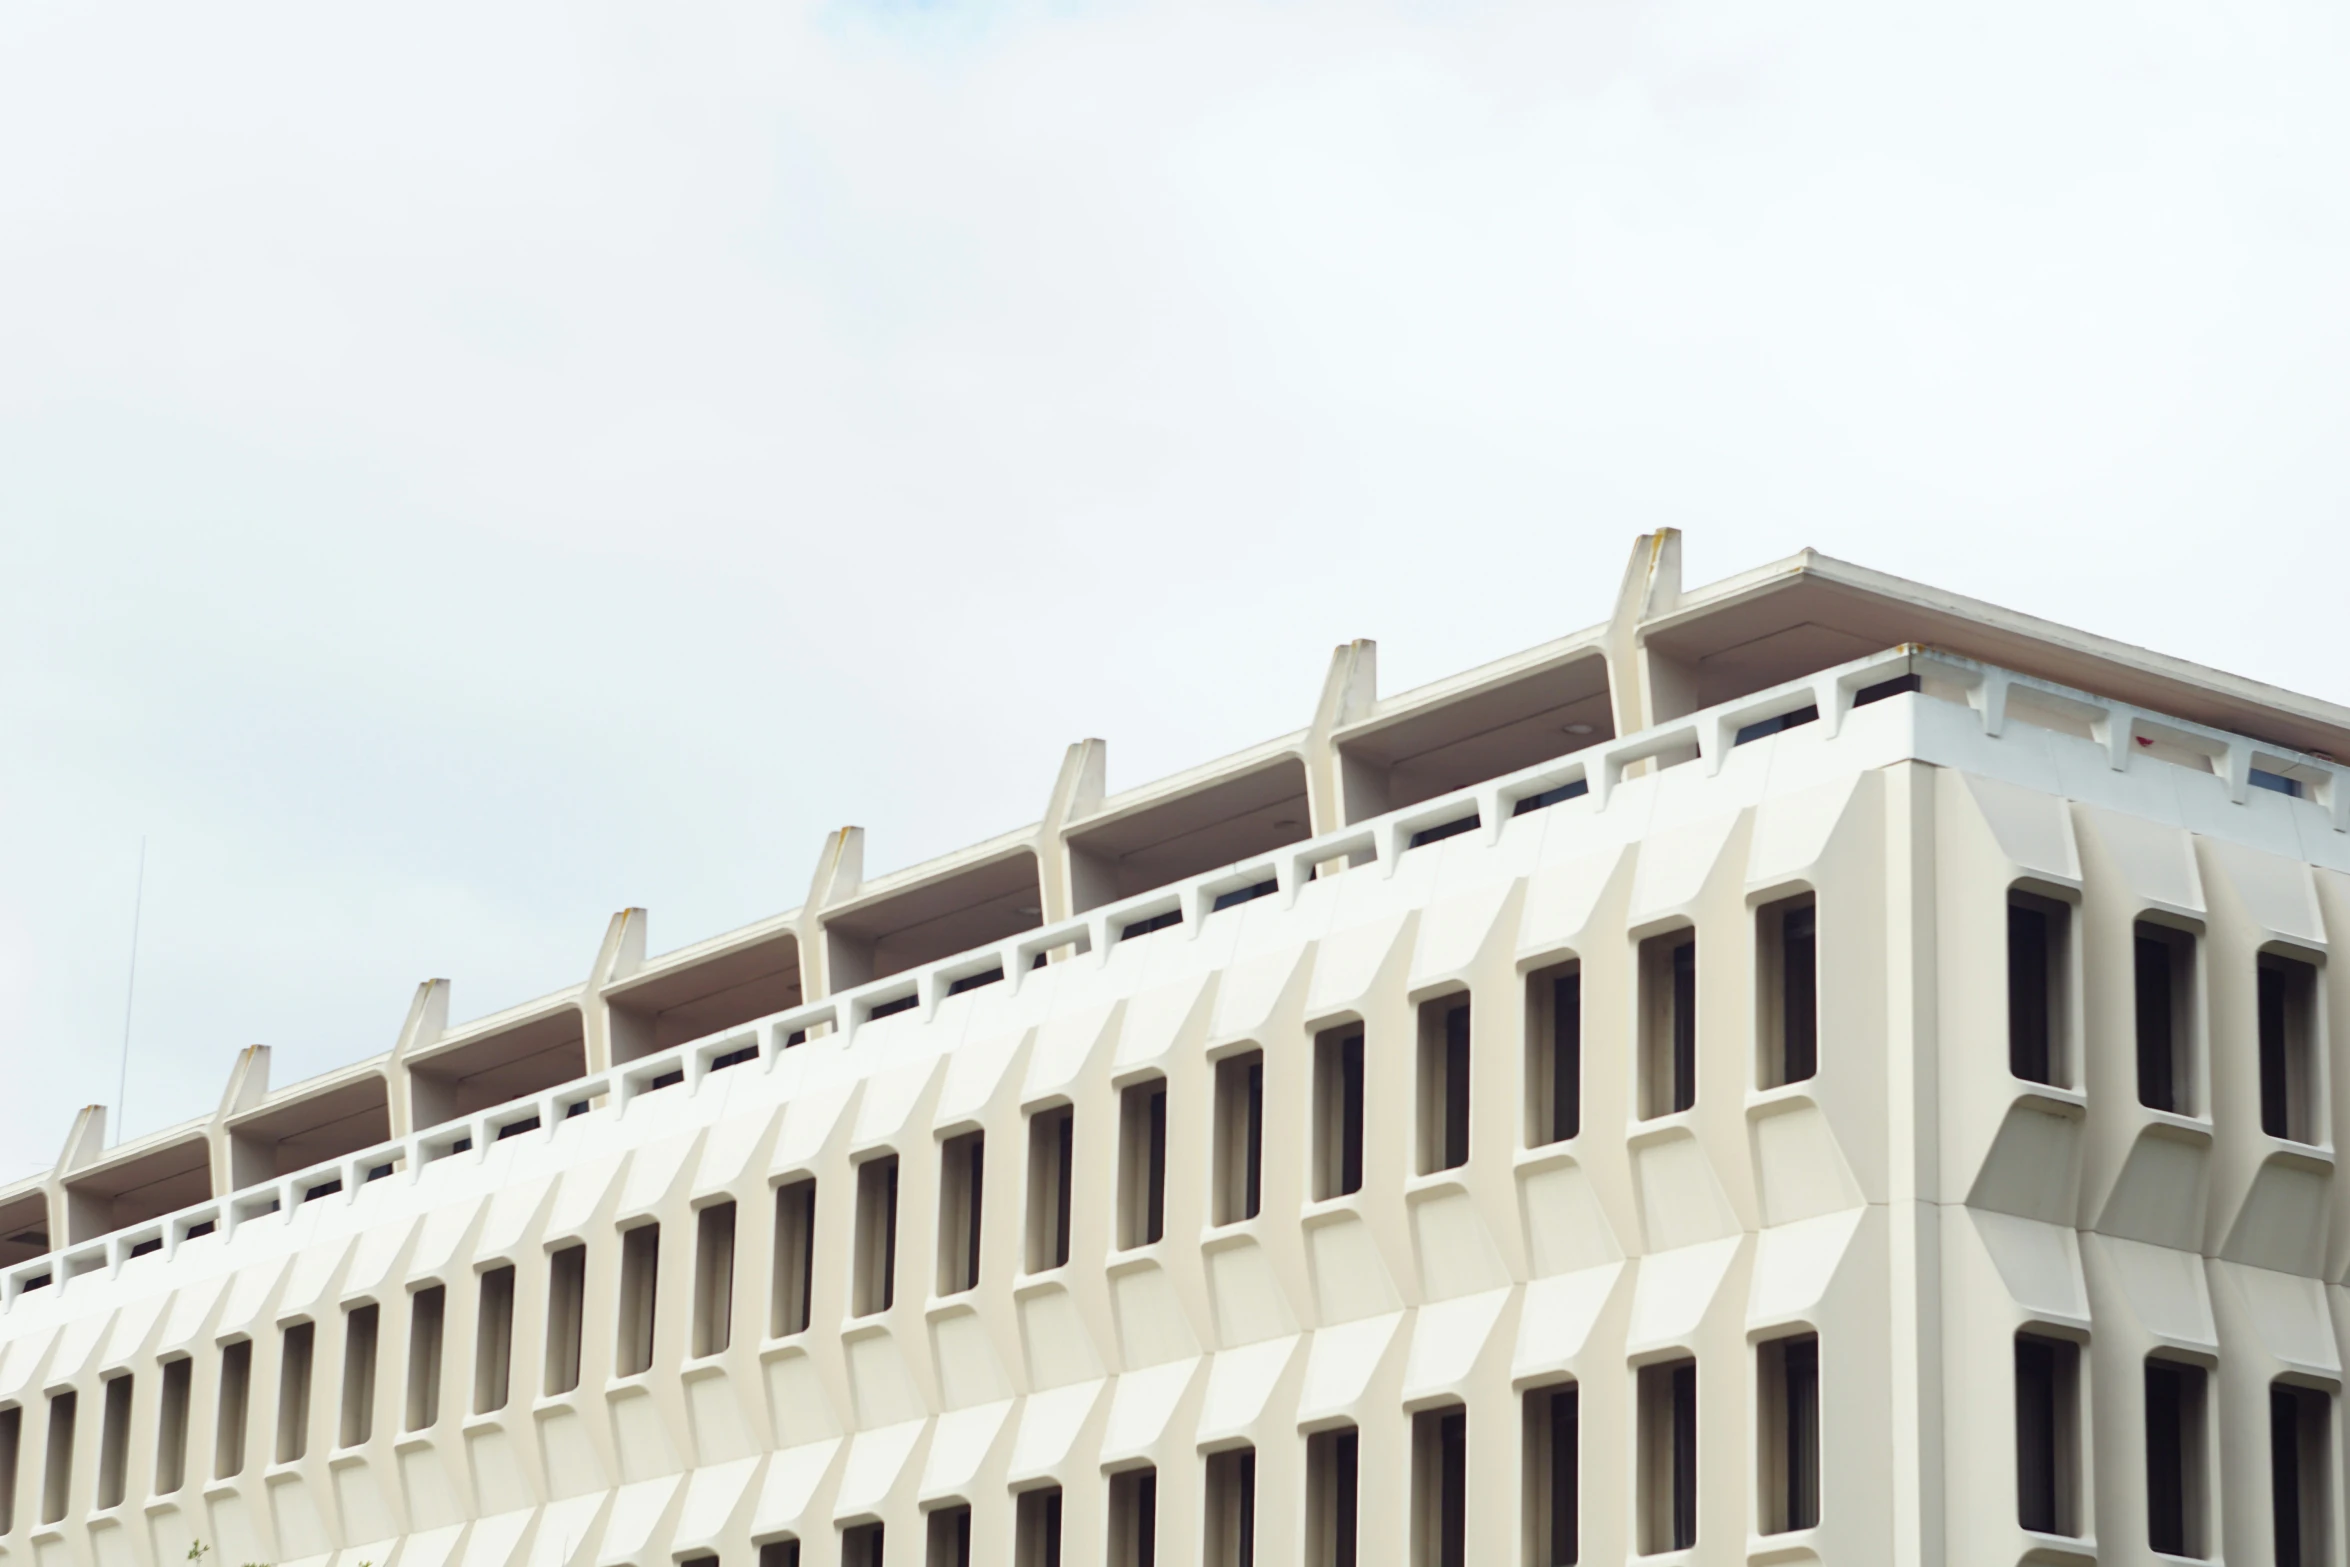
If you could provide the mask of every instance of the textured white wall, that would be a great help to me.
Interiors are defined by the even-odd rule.
[[[2140,1364],[2156,1348],[2211,1367],[2212,1551],[2267,1561],[2267,1385],[2279,1374],[2337,1386],[2346,1236],[2328,1145],[2289,1146],[2260,1133],[2249,965],[2279,943],[2323,961],[2350,858],[2330,808],[2005,716],[1953,665],[1927,695],[1884,702],[1661,771],[1519,818],[1484,791],[1485,829],[1383,859],[1203,918],[1121,942],[980,989],[846,1029],[714,1074],[700,1046],[684,1084],[645,1093],[655,1060],[616,1073],[593,1111],[28,1292],[0,1313],[0,1403],[23,1410],[8,1550],[39,1562],[167,1563],[201,1537],[228,1562],[336,1557],[338,1563],[664,1562],[705,1549],[747,1563],[756,1541],[800,1537],[809,1564],[836,1560],[841,1525],[882,1521],[892,1562],[918,1562],[926,1509],[968,1503],[976,1561],[1010,1561],[1018,1490],[1060,1484],[1069,1562],[1098,1559],[1111,1468],[1158,1466],[1160,1561],[1199,1559],[1204,1456],[1245,1442],[1257,1450],[1258,1561],[1301,1559],[1307,1434],[1347,1421],[1361,1428],[1363,1562],[1411,1562],[1410,1413],[1457,1403],[1468,1412],[1468,1561],[1521,1560],[1520,1395],[1570,1378],[1581,1389],[1581,1560],[1610,1562],[1634,1550],[1633,1393],[1641,1366],[1692,1357],[1698,1366],[1700,1510],[1694,1562],[1975,1562],[2145,1556]],[[2030,1537],[2017,1524],[2011,1343],[2020,1328],[2084,1344],[2082,1538]],[[2197,1115],[2138,1107],[2128,984],[2131,922],[2150,907],[2202,928]],[[2003,911],[2017,882],[2075,906],[2070,1087],[2021,1083],[2007,1072]],[[1755,1344],[1793,1330],[1821,1340],[1822,1517],[1816,1530],[1760,1537]],[[1754,908],[1801,889],[1817,897],[1821,987],[1818,1076],[1756,1088]],[[1688,925],[1699,940],[1698,1091],[1687,1113],[1636,1119],[1636,944]],[[1573,956],[1584,973],[1582,1129],[1571,1143],[1524,1146],[1524,975]],[[1460,1170],[1414,1174],[1417,1006],[1466,989],[1473,1002],[1471,1156]],[[1367,1037],[1364,1189],[1309,1199],[1311,1043],[1319,1029],[1357,1021]],[[1245,1049],[1265,1055],[1263,1204],[1253,1221],[1209,1224],[1213,1063]],[[1169,1081],[1166,1239],[1114,1249],[1119,1088],[1154,1074]],[[1071,1264],[1023,1273],[1028,1114],[1066,1103],[1076,1115]],[[935,1296],[940,1148],[973,1129],[987,1139],[981,1282],[966,1295]],[[886,1314],[848,1320],[856,1166],[886,1153],[900,1160],[897,1295]],[[773,1190],[808,1175],[818,1182],[813,1328],[768,1336]],[[697,1207],[738,1204],[731,1345],[689,1355]],[[470,1414],[479,1276],[511,1262],[518,1277],[511,1399],[500,1412]],[[549,1252],[579,1242],[589,1252],[580,1387],[542,1393]],[[653,1369],[615,1376],[623,1230],[661,1225]],[[439,1420],[404,1433],[411,1290],[448,1289]],[[373,1432],[338,1448],[347,1309],[372,1300],[383,1312]],[[195,1358],[187,1484],[154,1494],[158,1363]],[[213,1481],[220,1344],[256,1342],[244,1472]],[[305,1456],[275,1465],[283,1328],[318,1323]],[[124,1504],[95,1508],[107,1375],[136,1377]],[[64,1517],[41,1520],[48,1399],[73,1388],[80,1406]]]

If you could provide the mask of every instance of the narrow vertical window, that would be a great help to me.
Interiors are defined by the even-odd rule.
[[[765,1542],[759,1546],[758,1567],[801,1567],[800,1543],[796,1538]]]
[[[1215,1068],[1214,1183],[1214,1220],[1219,1225],[1254,1219],[1260,1211],[1263,1078],[1263,1055],[1257,1050],[1220,1059]]]
[[[2065,1042],[2068,1011],[2066,1000],[2069,907],[2053,900],[2011,890],[2007,913],[2009,1054],[2011,1074],[2020,1079],[2063,1087],[2069,1082],[2069,1062]]]
[[[2015,1342],[2016,1449],[2020,1524],[2024,1529],[2045,1534],[2075,1536],[2081,1532],[2078,1511],[2079,1470],[2078,1349],[2073,1343],[2020,1333]]]
[[[894,1303],[894,1291],[899,1169],[896,1155],[870,1158],[858,1166],[852,1313],[860,1317],[888,1311]]]
[[[2207,1509],[2205,1416],[2207,1376],[2203,1368],[2149,1357],[2144,1366],[2145,1430],[2149,1544],[2154,1551],[2176,1556],[2205,1556],[2205,1518]]]
[[[1582,1040],[1581,980],[1579,963],[1570,963],[1534,972],[1527,977],[1526,1072],[1527,1141],[1531,1148],[1568,1140],[1579,1136]]]
[[[1781,1533],[1817,1527],[1820,1507],[1819,1354],[1817,1336],[1803,1335],[1769,1341],[1758,1346],[1759,1440],[1761,1515],[1764,1533]]]
[[[109,1509],[120,1505],[124,1499],[128,1459],[134,1383],[130,1374],[123,1374],[105,1380],[97,1488],[95,1507]]]
[[[1817,1074],[1818,1001],[1816,905],[1809,893],[1764,905],[1757,910],[1757,1030],[1761,1053],[1757,1075],[1758,1086],[1768,1088],[1808,1080]]]
[[[1645,1554],[1693,1548],[1697,1541],[1697,1382],[1695,1361],[1685,1360],[1640,1368],[1637,1385],[1639,1550]]]
[[[1108,1567],[1156,1567],[1157,1475],[1154,1466],[1116,1472],[1110,1479],[1109,1494]]]
[[[622,1236],[620,1288],[616,1348],[616,1372],[620,1376],[640,1375],[650,1370],[653,1362],[658,1298],[659,1224],[649,1223],[629,1229]]]
[[[21,1452],[23,1416],[21,1406],[13,1405],[0,1410],[0,1537],[14,1532],[17,1479]]]
[[[410,1329],[404,1428],[410,1431],[428,1430],[438,1422],[445,1330],[446,1288],[438,1284],[415,1290],[411,1296]]]
[[[1424,1003],[1419,1012],[1418,1096],[1419,1172],[1425,1174],[1462,1167],[1468,1161],[1470,1114],[1470,999],[1464,993]]]
[[[841,1559],[842,1567],[884,1567],[884,1527],[878,1522],[851,1527],[843,1531]]]
[[[1074,1110],[1064,1105],[1032,1114],[1029,1120],[1026,1264],[1028,1272],[1043,1272],[1066,1265],[1070,1256],[1074,1169]]]
[[[1213,1453],[1206,1462],[1203,1567],[1254,1567],[1256,1453],[1252,1446]]]
[[[1528,1567],[1572,1567],[1579,1559],[1579,1395],[1576,1385],[1532,1389],[1524,1395],[1523,1428],[1525,1530]]]
[[[215,1479],[228,1479],[239,1475],[244,1467],[251,1379],[252,1342],[247,1338],[222,1346],[215,1434]]]
[[[975,1131],[948,1139],[941,1148],[937,1236],[938,1248],[936,1294],[949,1296],[975,1289],[980,1281],[982,1225],[984,1202],[984,1135]]]
[[[365,1444],[372,1436],[380,1314],[379,1307],[372,1302],[350,1308],[345,1311],[343,1378],[338,1445],[346,1448]]]
[[[473,1413],[490,1414],[506,1407],[510,1394],[517,1271],[511,1263],[479,1274]]]
[[[281,1360],[275,1455],[277,1464],[296,1462],[306,1455],[308,1444],[312,1370],[314,1365],[316,1332],[314,1324],[305,1320],[283,1328],[281,1340]]]
[[[694,1290],[693,1353],[697,1358],[721,1353],[730,1347],[735,1264],[736,1204],[728,1201],[707,1205],[697,1213]]]
[[[1696,932],[1685,928],[1649,938],[1640,944],[1638,969],[1640,1041],[1641,1115],[1649,1119],[1693,1109],[1696,1095]]]
[[[186,1356],[164,1362],[157,1418],[157,1439],[155,1465],[155,1491],[159,1496],[178,1492],[185,1483],[192,1391],[193,1359]],[[7,1533],[7,1524],[0,1520],[0,1534]],[[0,1487],[8,1484],[8,1477],[0,1474]]]
[[[2193,1011],[2196,938],[2189,933],[2141,920],[2134,927],[2135,1024],[2138,1097],[2144,1106],[2169,1113],[2191,1114]]]
[[[971,1545],[972,1517],[969,1505],[934,1508],[927,1516],[925,1567],[970,1567],[972,1556]]]
[[[2274,953],[2262,953],[2258,959],[2257,988],[2261,1118],[2263,1131],[2273,1137],[2305,1143],[2317,1142],[2317,1001],[2316,970],[2311,964]]]
[[[779,1186],[775,1192],[774,1247],[770,1321],[772,1336],[781,1337],[804,1332],[810,1325],[812,1309],[816,1181],[802,1179]]]
[[[1316,1038],[1314,1066],[1313,1168],[1315,1200],[1327,1200],[1359,1191],[1362,1184],[1364,1101],[1364,1037],[1359,1023],[1322,1031]]]
[[[1307,1561],[1310,1567],[1357,1567],[1359,1544],[1359,1430],[1352,1425],[1310,1435],[1307,1450]]]
[[[579,1386],[581,1375],[587,1251],[584,1244],[572,1244],[555,1251],[549,1259],[549,1272],[544,1387],[548,1395],[572,1392]]]
[[[1119,1243],[1122,1249],[1158,1243],[1164,1234],[1167,1085],[1163,1077],[1127,1085],[1121,1092],[1119,1188]]]
[[[1410,1559],[1414,1567],[1467,1567],[1466,1544],[1466,1411],[1457,1406],[1420,1413],[1412,1418],[1412,1546]]]
[[[55,1523],[63,1520],[69,1509],[78,1396],[73,1390],[52,1394],[49,1401],[43,1492],[42,1523]]]
[[[1050,1486],[1022,1492],[1016,1500],[1014,1567],[1062,1567],[1063,1492],[1059,1486]]]
[[[2278,1567],[2313,1567],[2328,1560],[2329,1489],[2328,1458],[2331,1399],[2323,1391],[2277,1382],[2270,1389],[2270,1430],[2274,1559]]]

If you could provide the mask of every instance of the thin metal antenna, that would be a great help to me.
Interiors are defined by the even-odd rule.
[[[116,1107],[117,1125],[113,1141],[119,1143],[123,1138],[127,1113],[127,1070],[131,1036],[137,957],[143,900],[144,867],[147,844],[146,835],[141,835],[128,975],[126,986],[125,1016]]]

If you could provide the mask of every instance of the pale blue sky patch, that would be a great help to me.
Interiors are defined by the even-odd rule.
[[[1681,525],[1698,580],[1811,546],[2341,701],[2331,586],[2350,564],[2350,290],[2350,18],[2315,0],[1958,7],[1291,0],[990,6],[937,4],[331,8],[286,4],[0,11],[0,1057],[0,1176],[49,1164],[78,1105],[113,1094],[137,840],[150,837],[131,1127],[209,1112],[239,1046],[270,1042],[282,1082],[388,1048],[417,980],[446,974],[467,1017],[582,978],[612,910],[647,905],[657,951],[793,906],[827,829],[862,822],[879,872],[1035,819],[1067,742],[1104,735],[1120,787],[1304,725],[1332,644],[1372,635],[1391,691],[1597,621],[1636,531]]]

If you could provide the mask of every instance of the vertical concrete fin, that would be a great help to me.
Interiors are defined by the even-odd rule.
[[[106,1148],[107,1106],[94,1104],[83,1107],[77,1114],[54,1169],[54,1175],[60,1179],[96,1161]]]
[[[1311,830],[1318,835],[1344,826],[1348,815],[1343,771],[1335,737],[1336,730],[1370,713],[1377,701],[1376,643],[1371,639],[1357,639],[1334,650],[1309,731],[1306,756]]]
[[[1051,792],[1037,840],[1041,918],[1047,924],[1077,913],[1079,877],[1067,836],[1071,827],[1097,811],[1106,795],[1106,741],[1090,737],[1069,746]]]
[[[1694,684],[1687,671],[1650,653],[1641,642],[1642,625],[1677,608],[1681,594],[1681,535],[1679,529],[1661,528],[1636,539],[1619,588],[1606,642],[1613,719],[1617,734],[1626,735],[1694,709]]]
[[[432,978],[419,983],[386,1066],[391,1136],[407,1137],[414,1129],[413,1098],[410,1090],[407,1060],[411,1054],[430,1047],[446,1033],[451,986],[446,978]]]
[[[213,1190],[217,1193],[231,1192],[237,1188],[228,1122],[233,1116],[260,1103],[268,1091],[271,1050],[267,1045],[256,1044],[246,1047],[240,1054],[225,1087],[221,1102],[207,1133]]]
[[[629,1020],[616,1020],[604,994],[609,987],[642,967],[646,950],[649,919],[645,909],[631,906],[615,913],[610,919],[582,997],[583,1025],[588,1070],[592,1073],[649,1052],[651,1045],[649,1031],[629,1027]]]
[[[854,896],[861,883],[865,832],[861,826],[845,826],[828,835],[811,879],[808,896],[803,904],[797,929],[803,998],[811,1002],[833,994],[828,947],[824,930],[824,911]]]

